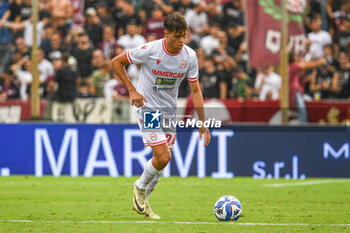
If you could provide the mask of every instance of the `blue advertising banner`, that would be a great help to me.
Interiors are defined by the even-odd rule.
[[[350,177],[350,158],[349,154],[350,132],[349,128],[343,127],[290,127],[244,126],[224,126],[220,129],[211,130],[212,140],[209,146],[205,147],[199,139],[198,130],[179,131],[173,151],[173,157],[168,167],[164,169],[163,176],[177,175],[183,177],[191,175],[201,177],[209,176],[215,178],[232,178],[236,176],[249,176],[259,179],[269,178],[302,179],[309,177]],[[124,124],[33,124],[1,124],[0,129],[0,175],[4,176],[20,174],[25,174],[38,176],[49,175],[58,176],[63,175],[78,176],[109,175],[114,177],[140,175],[147,161],[153,155],[150,147],[144,147],[139,129],[136,125]]]

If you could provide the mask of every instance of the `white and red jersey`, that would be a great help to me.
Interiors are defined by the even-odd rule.
[[[165,47],[166,39],[162,39],[153,41],[137,47],[137,48],[126,51],[125,54],[127,61],[131,64],[142,64],[140,72],[139,80],[135,89],[149,101],[144,103],[143,109],[157,110],[166,108],[176,110],[177,103],[178,89],[182,80],[186,77],[189,82],[194,82],[198,80],[198,63],[195,51],[186,45],[179,51],[175,54],[170,53]]]

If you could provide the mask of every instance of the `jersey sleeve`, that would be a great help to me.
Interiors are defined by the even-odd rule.
[[[146,62],[147,61],[150,50],[150,46],[148,44],[144,44],[132,49],[125,52],[125,55],[129,64],[142,64]]]
[[[187,74],[187,78],[189,82],[194,82],[198,81],[198,75],[199,77],[198,68],[198,61],[196,56],[193,56],[189,65],[189,69]]]

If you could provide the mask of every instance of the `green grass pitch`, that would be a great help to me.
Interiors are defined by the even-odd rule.
[[[350,179],[307,179],[303,181],[283,180],[255,180],[251,178],[216,179],[191,177],[185,178],[174,177],[161,179],[150,200],[153,210],[163,218],[157,221],[150,221],[132,211],[132,185],[136,178],[96,176],[90,178],[80,177],[74,178],[65,176],[56,178],[50,176],[39,178],[31,176],[12,176],[8,177],[0,177],[0,232],[124,232],[128,233],[145,232],[274,232],[350,232]],[[217,199],[224,195],[234,195],[241,201],[243,208],[243,216],[236,222],[219,222],[214,216],[213,207]],[[287,184],[284,186],[274,187],[270,184]]]

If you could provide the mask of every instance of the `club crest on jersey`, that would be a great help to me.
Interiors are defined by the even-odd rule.
[[[140,48],[142,49],[146,49],[147,47],[148,46],[144,45]]]
[[[155,142],[157,139],[157,134],[154,132],[150,134],[150,137],[153,142]]]
[[[159,59],[156,60],[157,64],[158,66],[161,61],[160,59]]]
[[[185,66],[186,68],[187,62],[186,60],[182,60],[181,64],[181,68],[183,68],[184,70]]]

